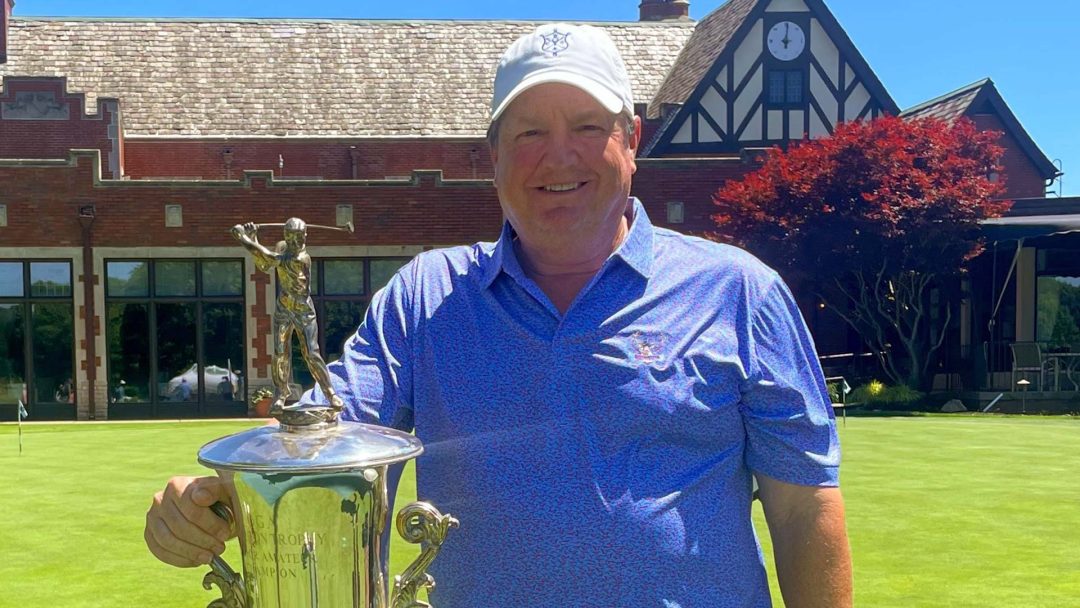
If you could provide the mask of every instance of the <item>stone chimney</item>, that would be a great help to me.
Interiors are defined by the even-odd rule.
[[[689,20],[689,0],[642,0],[639,6],[640,14],[639,21]]]
[[[16,0],[0,0],[0,64],[6,63],[7,59],[8,33],[11,14]]]

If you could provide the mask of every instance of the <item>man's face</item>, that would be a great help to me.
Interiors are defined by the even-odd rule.
[[[536,86],[517,97],[502,115],[496,145],[492,150],[496,187],[504,214],[527,246],[555,252],[595,251],[611,245],[626,209],[632,174],[636,171],[635,155],[640,137],[640,127],[630,137],[618,116],[609,112],[586,92],[569,85],[550,83]]]
[[[289,250],[296,251],[303,248],[306,240],[306,235],[303,231],[287,230],[284,233],[284,239]]]

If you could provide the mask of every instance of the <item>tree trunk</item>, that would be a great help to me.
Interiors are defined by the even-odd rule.
[[[842,295],[847,306],[829,305],[832,309],[859,334],[867,344],[877,352],[884,372],[893,384],[902,384],[924,392],[932,388],[935,363],[951,320],[952,308],[946,304],[944,322],[937,328],[933,322],[928,289],[937,277],[933,274],[903,273],[887,277],[883,268],[869,276],[861,271],[852,273],[849,281],[836,281],[833,287]],[[823,301],[830,302],[828,295],[819,293]]]

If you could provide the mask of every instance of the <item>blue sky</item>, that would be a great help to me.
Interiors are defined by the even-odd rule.
[[[1064,195],[1080,196],[1080,121],[1077,117],[1080,95],[1080,2],[1053,0],[825,0],[829,7],[900,107],[909,107],[986,77],[992,78],[1015,114],[1049,158],[1060,159],[1065,171]],[[539,3],[505,0],[413,0],[409,2],[358,0],[248,0],[115,0],[93,2],[85,0],[16,0],[15,15],[170,17],[284,17],[386,19],[486,19],[636,21],[639,0],[545,0]],[[691,0],[691,17],[701,19],[725,0]]]

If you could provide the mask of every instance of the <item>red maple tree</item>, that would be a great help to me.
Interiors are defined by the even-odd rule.
[[[739,180],[726,183],[714,196],[715,239],[736,244],[756,254],[802,288],[812,292],[853,327],[873,350],[882,354],[882,367],[894,382],[925,390],[952,315],[952,304],[933,291],[955,286],[966,262],[983,251],[978,222],[1004,214],[1012,202],[994,199],[1003,192],[1003,180],[990,177],[999,174],[1003,149],[995,143],[1001,133],[979,130],[967,119],[946,122],[936,119],[905,120],[889,116],[870,121],[839,124],[832,136],[771,149],[762,167]]]

